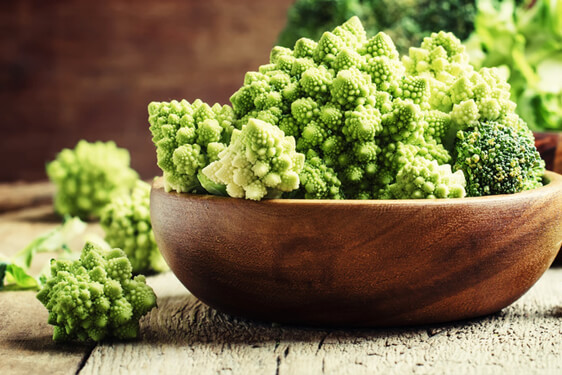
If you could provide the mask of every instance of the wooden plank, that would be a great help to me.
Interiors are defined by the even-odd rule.
[[[52,326],[47,324],[47,311],[44,307],[35,297],[35,292],[31,291],[21,292],[0,292],[0,369],[2,374],[19,375],[26,375],[36,373],[55,374],[75,374],[80,368],[94,346],[93,344],[57,344],[52,341]],[[8,213],[0,215],[0,253],[8,256],[15,253],[24,247],[34,238],[57,226],[60,222],[60,218],[54,215],[52,204]],[[48,261],[50,254],[42,254],[35,259],[31,271],[37,274]],[[100,233],[98,227],[92,224],[91,231]]]
[[[53,195],[55,192],[55,186],[51,183],[47,181],[38,182],[30,184],[25,182],[0,184],[0,213],[13,210],[47,204],[52,202]]]
[[[288,374],[339,374],[464,373],[469,374],[500,373],[529,374],[560,373],[562,366],[560,351],[562,344],[562,269],[556,268],[549,270],[527,294],[514,304],[498,313],[484,318],[446,324],[411,328],[348,330],[340,329],[311,329],[253,322],[228,316],[209,308],[183,289],[173,275],[169,273],[148,279],[159,297],[159,308],[153,311],[142,320],[142,338],[136,342],[106,343],[95,347],[80,374],[182,373],[187,374],[247,374],[251,373]]]
[[[93,344],[59,344],[52,341],[52,327],[47,324],[47,311],[35,297],[35,292],[27,291],[23,292],[0,292],[0,367],[2,374],[19,375],[26,375],[38,373],[49,374],[76,374],[94,346]]]

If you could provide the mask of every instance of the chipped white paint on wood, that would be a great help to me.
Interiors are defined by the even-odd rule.
[[[208,308],[185,290],[171,273],[151,278],[150,282],[159,296],[159,307],[142,320],[142,338],[138,341],[126,343],[108,343],[97,346],[90,356],[80,374],[130,374],[134,373],[187,374],[363,374],[382,373],[387,374],[422,373],[509,374],[562,374],[562,269],[550,269],[539,282],[518,302],[496,314],[479,319],[440,325],[411,328],[347,330],[337,329],[314,329],[280,326],[237,319]]]

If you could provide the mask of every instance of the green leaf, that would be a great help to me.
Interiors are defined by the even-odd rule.
[[[537,66],[537,73],[540,79],[538,83],[538,89],[546,93],[557,94],[562,93],[562,50],[558,53],[552,55],[540,62]]]
[[[8,263],[4,262],[1,262],[0,265],[0,290],[2,290],[4,286],[4,280]]]
[[[197,175],[197,177],[201,185],[209,194],[221,196],[228,196],[225,185],[216,183],[211,180],[200,171]]]
[[[5,276],[1,278],[0,285],[0,289],[5,290],[19,290],[38,289],[39,285],[38,281],[32,276],[22,267],[15,264],[10,264],[2,263],[0,266],[0,276]]]
[[[44,234],[36,238],[12,258],[12,262],[19,265],[25,269],[28,269],[31,265],[33,258],[36,253],[47,252],[52,252],[62,250],[60,249],[67,251],[68,246],[67,243],[80,235],[85,231],[87,224],[76,217],[66,217],[63,224]]]
[[[85,231],[87,224],[82,221],[78,218],[66,217],[63,224],[40,236],[34,239],[23,249],[17,253],[11,258],[2,257],[0,264],[0,290],[17,290],[38,289],[41,285],[41,280],[45,280],[44,274],[50,269],[46,266],[37,279],[29,273],[29,269],[33,261],[35,254],[45,252],[64,252],[68,258],[73,254],[68,245],[70,241],[79,236]]]
[[[475,24],[475,31],[467,44],[467,49],[471,52],[471,56],[476,56],[483,51],[486,57],[477,59],[476,67],[506,65],[510,71],[510,77],[508,81],[511,86],[512,100],[517,103],[516,111],[532,130],[562,130],[562,57],[562,0],[548,0],[521,3],[510,0],[497,1],[493,0],[480,0],[476,2],[478,9]]]

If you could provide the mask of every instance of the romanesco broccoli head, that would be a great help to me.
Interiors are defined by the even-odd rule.
[[[316,155],[311,151],[306,156],[306,160],[303,168],[299,174],[302,188],[295,197],[301,197],[307,199],[344,199],[341,190],[340,191],[341,182],[332,168],[326,166],[322,159]]]
[[[55,160],[47,164],[46,169],[49,178],[56,186],[56,192],[54,200],[55,209],[59,214],[77,216],[81,218],[98,218],[103,209],[115,195],[126,193],[133,187],[138,177],[137,173],[129,166],[130,160],[129,153],[126,149],[118,148],[114,142],[100,142],[90,143],[81,139],[74,149],[64,149],[57,156]]]
[[[128,256],[134,273],[161,272],[169,269],[162,257],[155,240],[150,219],[150,184],[139,180],[136,184],[131,193],[117,196],[103,210],[100,223],[105,232],[105,240],[112,247],[122,249]]]
[[[278,196],[282,193],[297,189],[299,185],[299,174],[304,164],[304,155],[296,152],[294,138],[287,136],[277,127],[257,119],[250,119],[242,129],[233,131],[231,144],[220,154],[218,160],[210,164],[202,170],[203,174],[213,182],[225,185],[229,195],[233,197],[243,197],[254,200],[259,200],[267,196]]]
[[[125,253],[121,249],[105,250],[92,243],[86,243],[78,261],[63,260],[51,260],[51,275],[36,296],[49,312],[48,323],[54,326],[53,340],[58,341],[67,341],[72,340],[85,341],[89,340],[100,341],[106,338],[129,339],[137,337],[139,332],[139,319],[156,306],[156,297],[153,291],[146,283],[145,277],[141,275],[132,278],[132,266]]]
[[[545,165],[534,145],[532,134],[525,128],[516,129],[499,122],[486,121],[473,128],[459,132],[455,146],[456,158],[454,169],[463,171],[467,180],[467,188],[469,196],[477,196],[514,193],[542,186],[542,176],[544,172]]]
[[[218,153],[228,145],[234,127],[235,117],[231,107],[217,104],[211,106],[199,100],[190,103],[185,100],[179,102],[174,100],[170,102],[151,102],[148,107],[150,128],[157,151],[157,159],[159,167],[163,170],[165,187],[167,191],[190,192],[202,189],[196,175],[200,170],[218,157]]]

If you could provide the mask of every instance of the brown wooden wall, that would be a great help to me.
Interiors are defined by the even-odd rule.
[[[293,0],[106,0],[102,1],[80,0],[1,0],[0,5],[0,181],[45,179],[44,165],[63,147],[73,147],[79,139],[96,140],[115,140],[117,144],[130,150],[133,167],[145,178],[160,174],[148,129],[146,108],[149,102],[184,98],[191,101],[197,98],[210,102],[228,103],[228,98],[242,84],[244,73],[267,62],[269,52],[286,20],[286,12]]]

